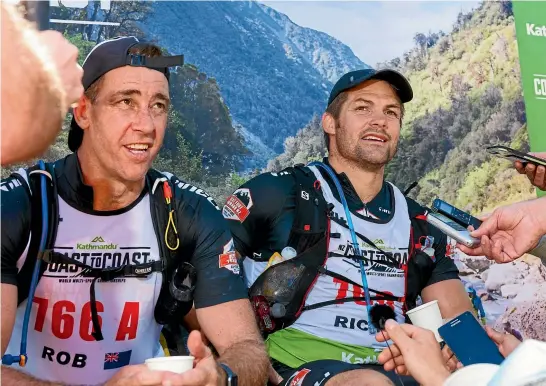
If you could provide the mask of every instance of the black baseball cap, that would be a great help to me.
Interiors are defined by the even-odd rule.
[[[85,91],[103,75],[110,71],[120,67],[129,66],[144,67],[156,70],[162,72],[169,81],[169,67],[180,66],[184,64],[184,55],[149,57],[142,55],[129,54],[128,52],[133,46],[144,43],[140,41],[135,37],[120,37],[104,41],[96,45],[87,56],[83,64],[83,77],[82,82]],[[71,151],[75,152],[81,144],[83,137],[83,131],[76,122],[73,116],[68,137],[68,145]]]
[[[333,87],[328,100],[328,105],[330,105],[337,96],[342,92],[357,86],[368,80],[373,79],[384,80],[394,87],[402,103],[406,103],[412,100],[413,96],[413,92],[410,84],[406,78],[403,75],[396,71],[388,69],[381,70],[369,69],[363,69],[349,72],[342,76]]]

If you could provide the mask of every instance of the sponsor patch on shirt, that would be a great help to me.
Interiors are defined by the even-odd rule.
[[[300,370],[295,374],[294,374],[292,379],[291,380],[289,385],[292,386],[301,386],[305,378],[305,377],[312,371],[306,368],[304,368]]]
[[[223,253],[219,255],[219,268],[225,268],[238,275],[240,273],[240,269],[235,251],[234,246],[233,240],[231,240],[223,247]]]
[[[242,188],[236,190],[227,200],[222,212],[224,217],[229,220],[233,220],[237,221],[244,222],[249,215],[251,207],[253,206],[253,202],[251,194],[249,188]]]

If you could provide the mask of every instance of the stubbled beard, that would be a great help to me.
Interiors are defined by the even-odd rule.
[[[338,132],[341,136],[337,135],[336,142],[338,152],[342,157],[353,162],[358,165],[366,169],[375,169],[383,167],[393,159],[398,149],[398,143],[394,144],[394,148],[388,146],[384,149],[373,149],[370,153],[369,149],[360,142],[360,135],[356,144],[353,144],[350,138],[344,134],[344,129],[338,126]]]

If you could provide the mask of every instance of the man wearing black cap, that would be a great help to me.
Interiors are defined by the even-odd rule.
[[[405,104],[413,98],[412,90],[407,80],[396,71],[367,69],[346,73],[333,87],[322,122],[329,154],[323,161],[289,168],[278,173],[265,173],[244,184],[229,197],[223,209],[224,218],[229,220],[237,252],[242,256],[242,266],[252,302],[275,369],[286,385],[337,385],[390,384],[397,381],[393,361],[389,362],[385,343],[379,343],[376,338],[386,319],[393,318],[403,323],[406,311],[416,306],[418,295],[426,302],[438,299],[443,318],[450,318],[472,308],[453,262],[446,255],[446,237],[424,221],[425,208],[405,196],[398,188],[384,180],[384,168],[396,154]],[[405,378],[405,384],[413,384],[411,379]],[[403,359],[397,356],[397,365]]]
[[[83,82],[85,93],[76,106],[69,136],[69,147],[75,153],[53,163],[20,171],[2,182],[1,276],[2,320],[2,364],[2,377],[6,384],[36,385],[47,384],[165,385],[212,385],[263,384],[266,378],[268,361],[239,270],[229,230],[213,200],[203,190],[186,183],[171,175],[150,168],[163,142],[169,106],[169,67],[182,65],[182,56],[163,57],[159,48],[130,36],[103,42],[97,45],[85,60]],[[165,355],[158,341],[163,323],[179,323],[193,304],[202,331],[220,355],[215,359],[197,331],[190,333],[188,347],[195,360],[195,368],[180,375],[168,372],[152,372],[143,364],[146,359]]]

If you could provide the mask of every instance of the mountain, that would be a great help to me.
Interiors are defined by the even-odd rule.
[[[200,1],[177,2],[165,1],[151,2],[151,11],[139,27],[147,38],[153,40],[173,54],[183,53],[187,62],[193,64],[216,81],[223,99],[229,110],[235,127],[245,139],[245,145],[254,154],[246,161],[245,168],[265,166],[267,160],[282,152],[284,139],[294,134],[310,120],[313,115],[323,111],[329,90],[342,73],[353,69],[370,67],[358,59],[348,47],[327,34],[296,25],[285,15],[257,2],[222,1],[218,2]]]
[[[265,13],[275,20],[280,27],[284,32],[285,37],[299,50],[299,54],[303,56],[323,77],[334,83],[345,73],[355,68],[368,68],[371,67],[361,62],[354,54],[350,48],[336,39],[325,33],[311,29],[302,27],[294,23],[285,15],[263,4],[259,4]],[[293,49],[287,47],[287,53],[292,51]]]

